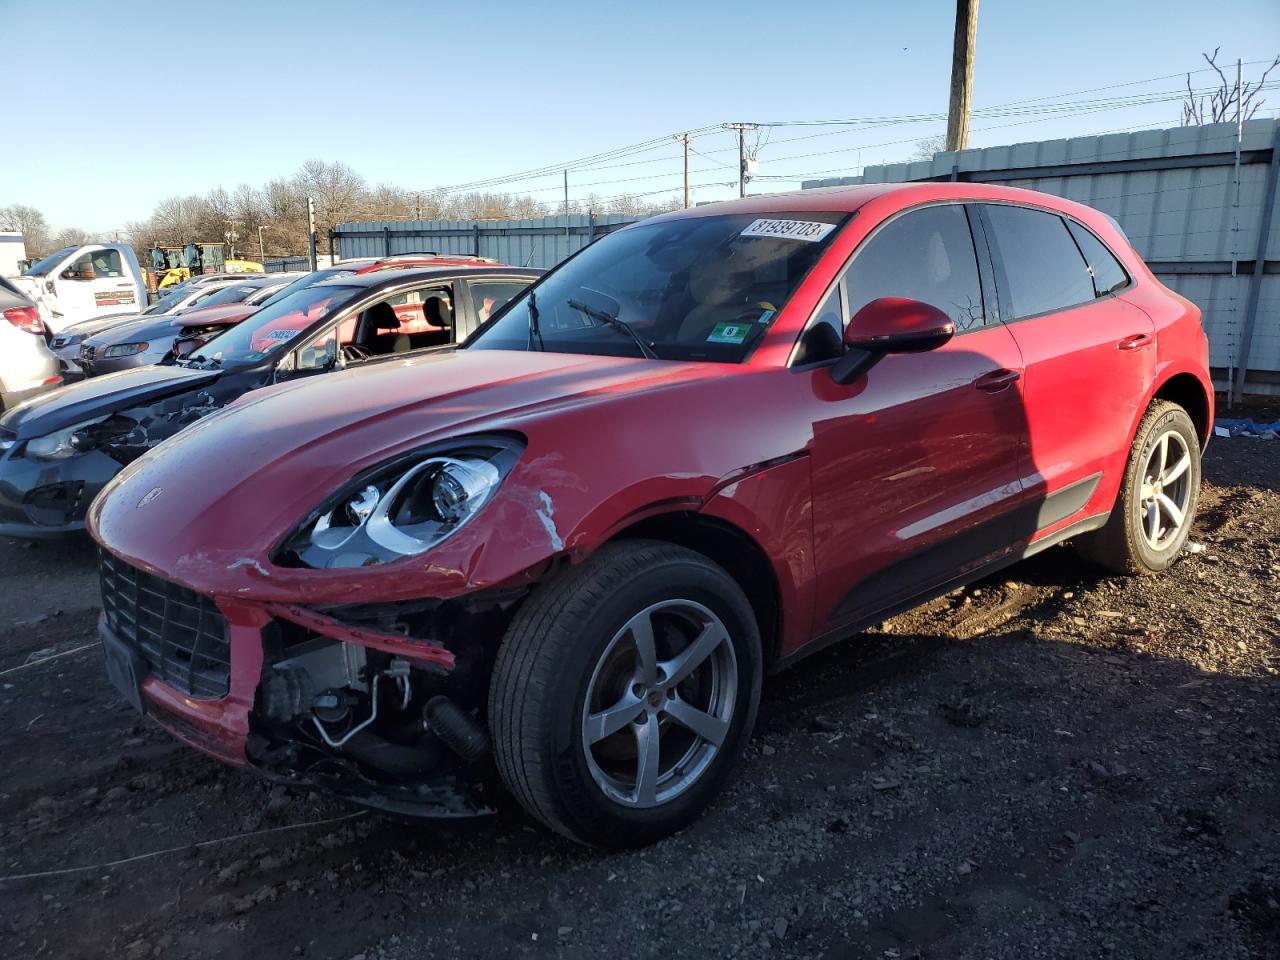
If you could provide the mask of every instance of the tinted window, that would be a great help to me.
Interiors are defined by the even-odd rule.
[[[989,204],[984,206],[992,226],[993,253],[1000,257],[1007,282],[1011,316],[1016,319],[1054,311],[1093,300],[1095,295],[1092,279],[1085,263],[1062,218],[1057,215],[1015,206]]]
[[[641,350],[626,329],[627,325],[660,359],[739,363],[750,354],[802,279],[825,252],[847,213],[805,211],[761,217],[750,214],[702,215],[642,223],[605,236],[549,274],[535,290],[520,294],[506,311],[479,330],[466,346],[471,349],[533,349],[635,357]]]
[[[1096,295],[1100,297],[1123,287],[1128,283],[1128,275],[1115,257],[1096,236],[1087,229],[1072,221],[1067,221],[1070,230],[1085,258],[1093,278]]]
[[[959,332],[983,325],[983,303],[973,241],[964,208],[956,203],[929,207],[908,213],[892,221],[875,234],[855,257],[846,276],[850,312],[855,313],[865,304],[882,297],[910,298],[927,303],[947,313]]]

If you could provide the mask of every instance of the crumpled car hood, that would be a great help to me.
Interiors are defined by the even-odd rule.
[[[0,425],[14,431],[20,440],[43,436],[66,427],[210,384],[221,376],[221,371],[201,371],[173,366],[150,366],[114,373],[68,385],[30,400],[0,417]]]
[[[173,437],[126,468],[92,505],[90,531],[115,552],[192,582],[206,579],[200,572],[239,564],[256,565],[309,512],[362,469],[434,441],[483,432],[507,431],[529,435],[538,431],[533,422],[561,409],[611,402],[678,384],[715,380],[734,372],[727,364],[657,362],[635,359],[517,351],[457,351],[409,360],[373,363],[356,370],[299,380],[254,392]]]

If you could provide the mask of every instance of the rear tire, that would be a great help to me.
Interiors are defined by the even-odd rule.
[[[515,616],[498,651],[489,694],[489,720],[498,770],[509,790],[529,813],[561,834],[584,844],[616,848],[643,847],[693,822],[721,789],[749,739],[758,708],[762,673],[761,642],[751,606],[735,581],[719,566],[692,550],[661,542],[637,540],[608,544],[579,566],[568,569],[541,585]]]
[[[1190,532],[1198,500],[1201,477],[1201,453],[1198,433],[1187,411],[1170,401],[1158,400],[1151,405],[1137,429],[1118,496],[1107,524],[1100,530],[1078,541],[1078,549],[1087,559],[1111,571],[1127,575],[1151,575],[1165,570],[1177,557]]]

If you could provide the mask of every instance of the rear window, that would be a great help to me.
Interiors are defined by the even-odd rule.
[[[1093,282],[1085,262],[1063,219],[1056,214],[1010,205],[984,204],[985,210],[992,226],[992,240],[996,246],[1006,279],[1012,317],[1019,319],[1063,309],[1091,301],[1096,297]]]
[[[1067,221],[1070,230],[1086,260],[1094,281],[1095,295],[1100,297],[1119,290],[1128,284],[1129,276],[1117,259],[1093,233],[1081,225],[1073,221]]]

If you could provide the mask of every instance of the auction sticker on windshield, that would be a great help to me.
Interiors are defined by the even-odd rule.
[[[819,222],[775,219],[757,219],[742,231],[741,237],[763,237],[798,240],[808,242],[819,242],[836,228],[836,224]]]

